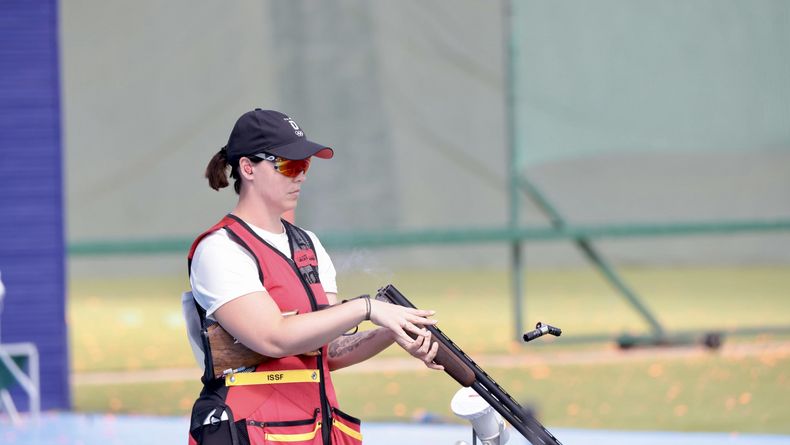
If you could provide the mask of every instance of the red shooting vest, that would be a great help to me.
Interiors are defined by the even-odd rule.
[[[289,370],[315,370],[320,377],[320,382],[302,382],[262,384],[226,387],[224,379],[210,379],[210,370],[203,376],[204,388],[193,409],[192,424],[190,428],[190,444],[212,443],[226,443],[235,445],[287,443],[292,444],[360,444],[359,420],[339,411],[327,361],[327,344],[315,356],[299,355],[269,360],[257,366],[254,372],[265,372]],[[283,220],[291,249],[291,258],[286,256],[262,239],[245,223],[235,215],[228,215],[196,239],[189,252],[190,271],[192,258],[199,242],[208,235],[223,228],[228,231],[229,237],[247,250],[256,260],[262,284],[282,312],[298,311],[301,315],[328,306],[328,300],[319,279],[317,258],[309,235],[297,227]],[[206,369],[211,370],[210,354],[206,353]],[[215,442],[218,434],[228,437],[228,441]],[[205,313],[198,307],[203,322]]]

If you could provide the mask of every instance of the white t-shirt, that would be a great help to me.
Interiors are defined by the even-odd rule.
[[[207,317],[213,319],[212,315],[220,306],[238,297],[266,289],[260,281],[256,261],[248,251],[230,238],[226,229],[220,229],[204,238],[198,245],[192,259],[190,279],[192,294],[200,306],[206,310]],[[337,293],[336,272],[331,259],[315,234],[305,230],[312,240],[319,266],[319,278],[326,293]],[[258,236],[276,248],[286,256],[290,258],[290,247],[287,235],[284,230],[280,233],[273,233],[248,224]]]

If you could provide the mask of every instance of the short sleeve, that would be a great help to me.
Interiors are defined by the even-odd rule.
[[[191,265],[190,281],[194,296],[199,305],[205,309],[208,318],[220,307],[231,300],[250,293],[263,291],[264,288],[260,280],[256,260],[242,247],[228,237],[227,232],[223,229],[209,235],[199,243],[193,257]]]

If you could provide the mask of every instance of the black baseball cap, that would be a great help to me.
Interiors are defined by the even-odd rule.
[[[230,164],[236,164],[241,157],[247,157],[262,153],[268,154],[291,160],[300,160],[315,156],[326,159],[333,158],[333,150],[326,146],[309,141],[306,137],[303,129],[290,117],[280,112],[272,110],[263,110],[258,108],[242,115],[236,122],[228,140],[227,149],[227,159]]]

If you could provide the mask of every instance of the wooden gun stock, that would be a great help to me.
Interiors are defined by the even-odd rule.
[[[464,387],[471,387],[493,408],[531,443],[537,445],[562,445],[537,419],[528,412],[465,353],[440,330],[435,326],[424,326],[431,332],[433,339],[439,343],[439,349],[434,361],[445,367],[445,372]],[[376,298],[406,307],[416,308],[411,302],[392,285],[388,285],[378,291]]]
[[[213,378],[222,378],[225,371],[246,367],[254,367],[261,363],[273,359],[260,354],[248,348],[239,342],[217,323],[209,326],[206,330],[211,358]],[[312,356],[317,355],[318,351],[313,351],[301,355]],[[285,317],[297,314],[295,312],[288,312],[281,314]]]
[[[209,326],[206,331],[210,348],[213,377],[218,378],[223,377],[223,372],[229,369],[235,369],[243,367],[253,367],[263,362],[272,359],[255,352],[238,342],[223,328],[217,323]]]

